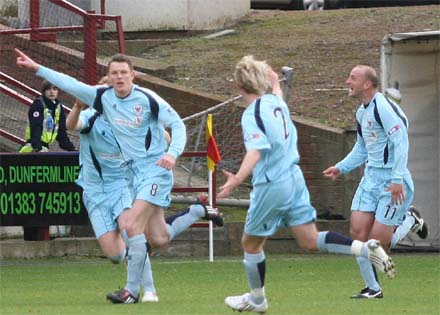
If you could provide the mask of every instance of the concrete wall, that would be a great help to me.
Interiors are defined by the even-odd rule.
[[[232,25],[238,19],[249,13],[250,7],[250,0],[168,0],[132,0],[128,1],[120,0],[106,0],[105,4],[106,14],[122,16],[123,28],[125,32],[160,30],[212,30],[224,28]],[[81,25],[83,21],[81,17],[55,5],[47,0],[40,0],[40,20],[42,26]],[[29,27],[29,0],[18,0],[18,26],[21,28]],[[100,14],[100,0],[69,0],[72,4],[76,5],[85,10],[94,10]]]
[[[344,216],[345,219],[349,219],[351,212],[351,202],[360,179],[363,173],[362,168],[340,177],[334,181],[329,180],[322,175],[322,171],[329,166],[333,165],[345,157],[354,144],[356,137],[356,130],[343,130],[338,128],[334,128],[310,121],[301,117],[294,116],[293,119],[298,131],[298,147],[301,158],[300,163],[310,194],[313,206],[317,209],[319,215],[328,212],[332,215],[338,214]]]
[[[127,2],[120,0],[106,0],[106,13],[112,15],[122,15],[123,28],[125,32],[155,30],[207,30],[218,29],[230,26],[233,22],[247,14],[250,9],[250,0],[169,0],[165,1],[161,0],[131,0]],[[99,12],[99,0],[91,0],[93,9]]]
[[[0,240],[0,259],[19,258],[29,258],[55,256],[90,256],[88,257],[104,256],[96,239],[92,237],[75,237],[71,238],[60,238],[50,241],[25,241],[21,239]],[[168,247],[158,250],[153,249],[153,253],[161,256],[174,257],[184,256],[207,257],[209,253],[208,232],[208,228],[189,228],[170,243]],[[228,223],[223,227],[214,229],[213,237],[214,241],[214,256],[237,256],[242,255],[241,238],[243,231],[243,223]],[[305,253],[298,246],[289,229],[285,228],[280,230],[273,236],[268,239],[266,243],[265,250],[266,254],[286,254]],[[330,230],[339,232],[344,234],[348,233],[349,225],[347,221],[320,221],[316,224],[319,230]]]

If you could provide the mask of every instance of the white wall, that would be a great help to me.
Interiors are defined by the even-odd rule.
[[[82,25],[83,20],[80,16],[58,6],[47,0],[40,0],[40,26],[49,27],[59,26]],[[19,28],[26,28],[30,27],[29,14],[29,0],[17,0],[18,8]],[[73,4],[85,10],[90,10],[90,0],[68,0]]]
[[[220,29],[231,26],[240,18],[250,12],[250,0],[106,0],[105,4],[106,10],[106,14],[122,16],[123,28],[125,32],[159,30],[211,30]],[[54,4],[47,0],[40,0],[41,9],[40,14],[41,26],[49,26],[78,25],[82,24],[82,18]],[[29,0],[18,0],[19,22],[21,28],[25,28],[29,27]],[[94,10],[100,14],[100,0],[68,0],[72,3],[85,10]]]
[[[124,31],[172,30],[208,30],[219,29],[230,26],[234,22],[248,13],[250,9],[250,0],[165,0],[132,0],[128,1],[118,0],[106,0],[106,13],[113,15],[121,15],[123,24]],[[93,9],[99,12],[99,0],[91,0]]]
[[[402,97],[402,102],[401,106],[409,120],[409,133],[410,147],[408,161],[408,167],[411,172],[415,187],[415,197],[413,202],[420,210],[430,229],[428,238],[422,241],[410,233],[408,237],[411,242],[420,245],[431,245],[440,246],[440,229],[439,225],[440,217],[440,140],[440,47],[439,32],[430,37],[412,37],[400,40],[396,36],[396,40],[386,38],[383,45],[381,58],[382,68],[382,89],[393,86],[394,82],[398,80]]]

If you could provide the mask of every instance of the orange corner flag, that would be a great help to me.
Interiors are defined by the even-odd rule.
[[[213,134],[212,121],[212,114],[208,114],[207,117],[206,126],[206,130],[207,152],[207,163],[209,171],[214,171],[215,167],[215,165],[221,161],[221,156],[217,146],[217,144]]]

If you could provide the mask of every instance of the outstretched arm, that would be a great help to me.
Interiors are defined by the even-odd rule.
[[[232,172],[223,171],[223,174],[227,177],[227,181],[224,185],[220,187],[220,191],[218,194],[218,198],[224,198],[229,196],[235,188],[239,186],[247,177],[251,175],[253,169],[261,158],[261,154],[259,150],[253,149],[247,152],[241,164],[239,171],[235,174],[231,173]]]
[[[55,85],[60,89],[87,104],[92,104],[96,96],[96,87],[85,84],[68,75],[55,71],[35,62],[28,56],[18,49],[15,49],[17,56],[17,66],[22,67],[35,71],[37,75],[45,79]]]
[[[279,78],[277,73],[272,69],[270,69],[268,74],[268,78],[272,88],[272,93],[279,96],[282,100],[283,98],[283,93],[279,82]]]
[[[67,129],[73,131],[73,130],[77,130],[81,128],[81,122],[79,119],[80,114],[83,109],[87,107],[87,105],[77,100],[75,100],[74,106],[73,106],[71,111],[67,117],[66,124]]]
[[[323,171],[323,175],[326,177],[332,179],[330,180],[335,180],[340,174],[340,170],[335,166],[330,166],[332,167],[329,167]]]
[[[36,72],[39,68],[40,66],[41,65],[37,63],[28,56],[22,52],[22,51],[17,48],[15,48],[15,52],[17,53],[17,60],[16,62],[18,66],[32,70]]]

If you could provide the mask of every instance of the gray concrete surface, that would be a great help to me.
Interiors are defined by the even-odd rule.
[[[89,256],[94,257],[103,256],[96,239],[89,237],[70,237],[68,238],[58,238],[48,241],[25,241],[22,239],[8,239],[0,241],[0,259],[21,258],[29,259],[39,257],[72,256]],[[167,248],[157,250],[153,250],[154,255],[174,257],[185,257],[194,256],[199,257],[208,256],[209,252],[208,233],[208,228],[202,227],[198,227],[189,229],[173,240]],[[218,227],[214,228],[214,256],[234,256],[241,255],[242,251],[240,242],[243,229],[243,223],[228,223],[223,227]],[[291,235],[289,229],[282,229],[267,241],[265,249],[267,253],[287,254],[288,253],[298,253],[302,252],[298,247]],[[349,226],[348,221],[318,221],[318,228],[321,230],[332,230],[347,234]]]

